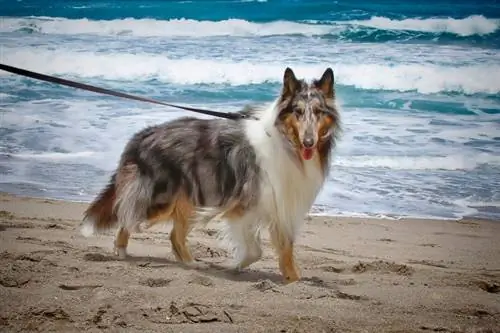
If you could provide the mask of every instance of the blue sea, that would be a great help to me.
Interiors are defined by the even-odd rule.
[[[236,111],[248,103],[268,103],[278,95],[284,70],[289,65],[299,77],[310,79],[320,76],[328,66],[333,67],[344,130],[334,158],[332,172],[312,211],[316,214],[393,218],[410,217],[453,219],[465,217],[500,219],[500,5],[498,1],[427,0],[415,1],[362,0],[358,1],[294,0],[241,1],[225,0],[162,1],[158,0],[96,0],[92,1],[50,0],[0,0],[0,59],[2,63],[165,101],[224,111]],[[146,126],[187,115],[182,111],[73,89],[0,72],[0,191],[25,195],[89,202],[107,181],[116,165],[123,147],[132,134]]]

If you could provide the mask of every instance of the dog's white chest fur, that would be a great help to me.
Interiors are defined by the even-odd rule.
[[[262,122],[249,122],[246,128],[248,137],[256,152],[257,158],[261,168],[261,191],[258,209],[264,219],[271,223],[278,223],[282,229],[286,230],[289,236],[293,239],[297,233],[300,225],[314,202],[323,184],[324,177],[316,153],[313,159],[304,162],[304,168],[301,168],[289,153],[284,149],[282,139],[274,126],[263,126]]]

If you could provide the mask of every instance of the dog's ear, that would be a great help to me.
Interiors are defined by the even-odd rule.
[[[284,72],[283,81],[282,96],[285,98],[293,95],[299,87],[300,84],[291,68],[287,67]]]
[[[315,86],[324,94],[326,98],[330,99],[334,98],[334,74],[332,69],[331,68],[327,68],[320,79],[315,82]]]

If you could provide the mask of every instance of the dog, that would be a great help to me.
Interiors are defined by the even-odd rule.
[[[235,262],[230,266],[239,271],[261,259],[261,230],[267,228],[278,258],[279,268],[286,284],[300,280],[300,273],[294,257],[294,243],[306,215],[313,204],[329,173],[331,159],[340,131],[340,115],[336,105],[333,70],[328,67],[321,77],[310,82],[297,78],[288,66],[284,72],[280,94],[270,105],[263,107],[252,107],[239,111],[251,117],[236,120],[184,117],[146,128],[133,135],[122,152],[118,166],[107,185],[85,211],[81,231],[87,237],[95,233],[117,227],[114,243],[115,254],[122,258],[126,258],[129,236],[145,221],[149,227],[157,223],[174,221],[170,236],[173,253],[178,261],[188,264],[194,261],[187,244],[187,236],[195,224],[219,220],[223,221],[222,238],[229,242]]]

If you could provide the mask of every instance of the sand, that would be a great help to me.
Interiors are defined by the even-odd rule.
[[[2,194],[0,200],[0,332],[50,331],[55,332],[317,332],[500,332],[500,223],[496,221],[470,220],[452,221],[426,220],[391,220],[356,218],[313,217],[307,220],[297,243],[296,253],[303,278],[299,282],[287,285],[282,283],[275,256],[266,235],[264,256],[262,260],[239,274],[226,271],[216,264],[224,264],[228,258],[226,251],[218,245],[215,236],[216,224],[192,232],[188,241],[197,261],[195,267],[185,267],[175,262],[168,238],[169,226],[158,226],[133,236],[129,246],[130,259],[121,262],[112,253],[112,233],[86,238],[79,233],[78,228],[85,204],[20,197]]]

